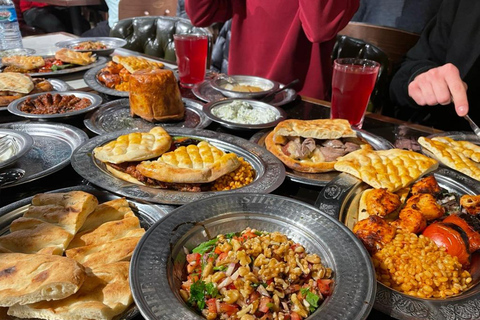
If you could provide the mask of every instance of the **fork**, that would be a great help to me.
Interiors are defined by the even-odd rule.
[[[463,117],[469,122],[469,123],[472,129],[476,135],[480,137],[480,129],[475,123],[468,115],[468,114]]]

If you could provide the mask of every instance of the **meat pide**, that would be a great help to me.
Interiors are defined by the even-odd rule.
[[[300,120],[291,119],[280,122],[270,134],[266,138],[265,142],[266,148],[282,161],[285,165],[294,170],[302,172],[317,173],[333,171],[337,158],[359,149],[372,149],[372,147],[365,141],[356,136],[356,132],[352,130],[348,121],[343,119],[334,119]]]
[[[133,183],[158,188],[182,191],[207,191],[218,190],[217,180],[227,175],[235,180],[240,180],[246,182],[242,186],[251,182],[252,178],[242,179],[247,173],[249,177],[253,175],[251,165],[233,153],[227,153],[204,141],[199,141],[191,139],[175,140],[162,127],[156,127],[145,133],[136,132],[121,136],[103,146],[95,148],[93,152],[95,158],[105,163],[107,170],[120,179]],[[222,184],[231,183],[224,180]],[[230,184],[229,188],[235,188]]]

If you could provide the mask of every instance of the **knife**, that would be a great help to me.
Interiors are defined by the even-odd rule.
[[[477,136],[480,137],[480,129],[475,123],[468,115],[468,114],[463,117],[469,122],[469,123],[472,129]]]

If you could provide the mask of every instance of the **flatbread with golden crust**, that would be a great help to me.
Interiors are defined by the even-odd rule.
[[[291,119],[280,122],[274,129],[273,141],[277,144],[284,144],[286,141],[285,137],[294,137],[298,136],[303,138],[326,139],[336,139],[348,137],[357,137],[356,133],[352,130],[348,121],[343,119],[328,119],[306,120]]]
[[[26,70],[32,70],[45,66],[45,61],[43,57],[39,56],[10,56],[6,57],[2,57],[2,64],[7,67],[11,66],[15,68],[15,69]]]
[[[61,300],[51,301],[44,301],[27,305],[16,305],[9,308],[8,314],[12,316],[24,318],[33,318],[54,320],[61,319],[73,319],[77,320],[82,319],[110,320],[116,316],[124,312],[133,301],[128,279],[129,261],[119,262],[87,269],[87,274],[84,283],[77,293]]]
[[[92,55],[92,52],[84,52],[74,51],[66,48],[62,48],[55,53],[55,58],[62,61],[63,62],[80,65],[88,65],[96,61],[96,56]]]
[[[173,151],[163,154],[157,161],[144,161],[137,165],[137,170],[145,176],[160,181],[178,183],[206,183],[211,182],[224,175],[233,171],[238,168],[241,164],[237,156],[233,153],[226,153],[205,141],[201,141],[198,145],[181,146]]]
[[[116,55],[111,59],[115,62],[120,64],[132,74],[136,71],[147,69],[160,69],[164,67],[163,63],[156,61],[149,60],[141,57],[129,56],[120,56]]]
[[[34,84],[31,78],[25,74],[10,72],[4,72],[0,74],[0,91],[8,91],[26,94],[30,93],[34,88]]]
[[[376,151],[362,149],[364,150],[358,150],[339,158],[334,166],[335,170],[348,173],[360,179],[374,188],[385,188],[390,191],[394,192],[409,185],[422,176],[438,168],[438,162],[433,159],[416,152],[398,149],[382,150]]]
[[[447,139],[430,139],[425,137],[421,137],[417,140],[421,146],[430,152],[440,161],[447,166],[480,181],[480,165],[469,157],[475,157],[477,160],[478,154],[478,146],[473,147],[465,143],[466,141],[462,142],[458,141],[455,143]]]
[[[138,161],[150,159],[158,157],[169,149],[171,145],[172,139],[168,133],[161,127],[154,127],[148,132],[135,132],[120,136],[116,139],[102,146],[94,148],[93,155],[102,162],[119,163],[130,161]]]
[[[59,300],[67,297],[77,292],[80,287],[83,283],[85,278],[85,272],[82,266],[72,259],[66,257],[38,254],[6,253],[0,254],[0,306],[6,307],[18,304],[22,305],[42,301]]]

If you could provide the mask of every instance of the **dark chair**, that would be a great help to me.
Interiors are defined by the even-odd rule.
[[[194,27],[189,20],[177,17],[159,16],[144,16],[142,17],[137,17],[120,20],[110,31],[110,36],[125,39],[127,43],[124,48],[149,55],[161,58],[172,62],[176,61],[173,35],[179,33],[187,33],[207,35],[209,39],[207,68],[210,66],[210,60],[212,44],[212,34],[209,29]]]
[[[34,27],[26,24],[23,18],[23,14],[20,9],[20,0],[13,0],[15,6],[17,17],[17,18],[22,36],[28,36],[32,35],[45,34],[45,31],[39,28]]]
[[[377,77],[377,81],[370,99],[371,104],[367,111],[379,113],[385,108],[388,108],[389,104],[389,94],[388,92],[390,80],[390,76],[388,70],[390,63],[387,54],[377,47],[359,39],[338,35],[332,54],[332,60],[339,58],[357,58],[373,60],[380,63],[380,69]]]

